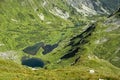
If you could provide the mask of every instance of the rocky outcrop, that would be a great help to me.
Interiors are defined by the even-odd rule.
[[[109,15],[108,18],[111,18],[109,17],[116,15],[117,13],[120,17],[120,7],[119,9]]]
[[[80,49],[82,48],[80,47],[88,42],[86,39],[87,38],[90,36],[91,36],[91,35],[94,30],[96,26],[97,25],[93,24],[90,26],[84,31],[80,34],[74,37],[70,40],[70,43],[64,48],[71,46],[71,48],[68,52],[68,53],[64,55],[59,59],[67,59],[72,57],[76,55],[79,50]]]

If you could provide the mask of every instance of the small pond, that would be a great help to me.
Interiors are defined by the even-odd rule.
[[[43,68],[44,67],[44,63],[41,59],[37,58],[30,58],[22,60],[22,65],[25,65],[31,67],[42,67]]]

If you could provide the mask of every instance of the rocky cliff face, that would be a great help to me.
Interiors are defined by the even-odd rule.
[[[94,14],[93,15],[100,13],[98,14],[108,14],[113,11],[117,9],[120,5],[118,4],[120,4],[120,0],[108,0],[110,1],[106,0],[67,0],[67,3],[77,10],[77,11],[86,15],[90,14]]]

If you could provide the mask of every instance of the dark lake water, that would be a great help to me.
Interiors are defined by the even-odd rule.
[[[36,55],[39,49],[43,46],[44,46],[44,43],[42,42],[38,43],[37,43],[32,46],[29,46],[24,49],[23,48],[23,52],[24,52],[31,55]]]
[[[22,65],[25,65],[31,67],[44,67],[44,63],[41,59],[37,58],[28,58],[30,59],[22,60]]]
[[[51,45],[49,44],[47,45],[46,45],[42,47],[42,48],[45,50],[41,53],[45,55],[45,54],[49,53],[55,49],[57,46],[58,48],[58,44]]]
[[[23,48],[23,52],[24,52],[31,55],[36,55],[40,48],[42,47],[44,51],[41,53],[45,55],[45,54],[49,53],[54,50],[54,49],[58,47],[58,43],[52,45],[50,44],[46,44],[42,42],[38,43],[37,43],[32,46],[29,46],[24,49]]]

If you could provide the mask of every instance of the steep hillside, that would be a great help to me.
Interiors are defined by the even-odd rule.
[[[117,9],[120,5],[120,0],[109,0],[111,1],[105,0],[67,0],[67,1],[69,4],[70,5],[74,8],[79,12],[85,14],[83,15],[88,15],[93,14],[91,15],[102,14],[108,14],[113,11]]]
[[[120,13],[119,4],[120,0],[62,0],[0,0],[0,72],[1,72],[0,76],[0,80],[58,80],[98,80],[119,80],[120,76],[120,18]]]
[[[119,69],[116,68],[106,62],[102,61],[102,64],[101,61],[92,60],[83,65],[77,66],[68,67],[56,69],[49,70],[51,69],[45,70],[46,69],[41,69],[37,70],[39,69],[30,68],[26,68],[18,64],[11,62],[13,61],[8,61],[0,60],[0,79],[3,80],[54,80],[52,79],[57,80],[71,80],[69,79],[76,80],[81,80],[79,79],[86,80],[88,79],[93,80],[97,80],[101,79],[110,80],[119,80],[120,74],[118,71]],[[90,65],[88,64],[91,64],[91,67]],[[103,67],[98,67],[101,66]],[[88,66],[89,65],[89,68]]]

